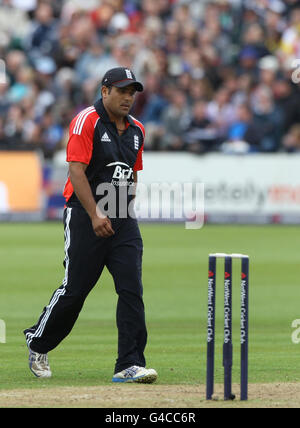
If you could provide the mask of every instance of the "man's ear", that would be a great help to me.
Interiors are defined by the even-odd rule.
[[[103,99],[107,98],[110,93],[111,93],[112,89],[112,87],[102,86],[101,90],[102,96]]]
[[[106,86],[102,86],[101,90],[102,98],[105,99],[107,97],[108,93],[108,88]]]

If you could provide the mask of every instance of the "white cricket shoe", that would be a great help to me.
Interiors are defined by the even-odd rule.
[[[29,347],[29,367],[32,372],[36,377],[43,378],[49,378],[52,376],[52,372],[51,372],[47,354],[42,354],[32,351]]]
[[[149,383],[154,383],[156,380],[158,376],[157,372],[153,369],[147,369],[143,367],[136,366],[132,366],[120,372],[115,374],[112,379],[112,382],[121,382],[125,383],[126,382]]]

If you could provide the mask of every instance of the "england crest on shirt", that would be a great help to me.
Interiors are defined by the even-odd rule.
[[[136,134],[134,137],[134,146],[135,150],[139,150],[139,138]]]

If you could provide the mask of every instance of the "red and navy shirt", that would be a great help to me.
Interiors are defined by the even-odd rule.
[[[78,114],[71,122],[69,132],[69,139],[67,147],[67,162],[81,162],[88,165],[85,172],[96,202],[101,198],[97,193],[97,187],[103,183],[111,183],[116,189],[121,185],[125,185],[130,186],[134,184],[134,176],[133,172],[138,171],[143,169],[142,155],[144,146],[145,130],[141,122],[129,115],[126,118],[127,123],[125,132],[120,136],[116,127],[115,123],[111,122],[101,98],[95,105],[87,108]],[[68,178],[63,192],[67,206],[78,206],[80,203],[74,191],[70,178]]]

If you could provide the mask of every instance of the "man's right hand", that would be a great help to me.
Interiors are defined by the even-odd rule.
[[[115,233],[112,227],[111,220],[107,217],[105,217],[101,218],[97,215],[92,218],[92,223],[93,229],[95,233],[98,237],[107,238],[114,235]]]

